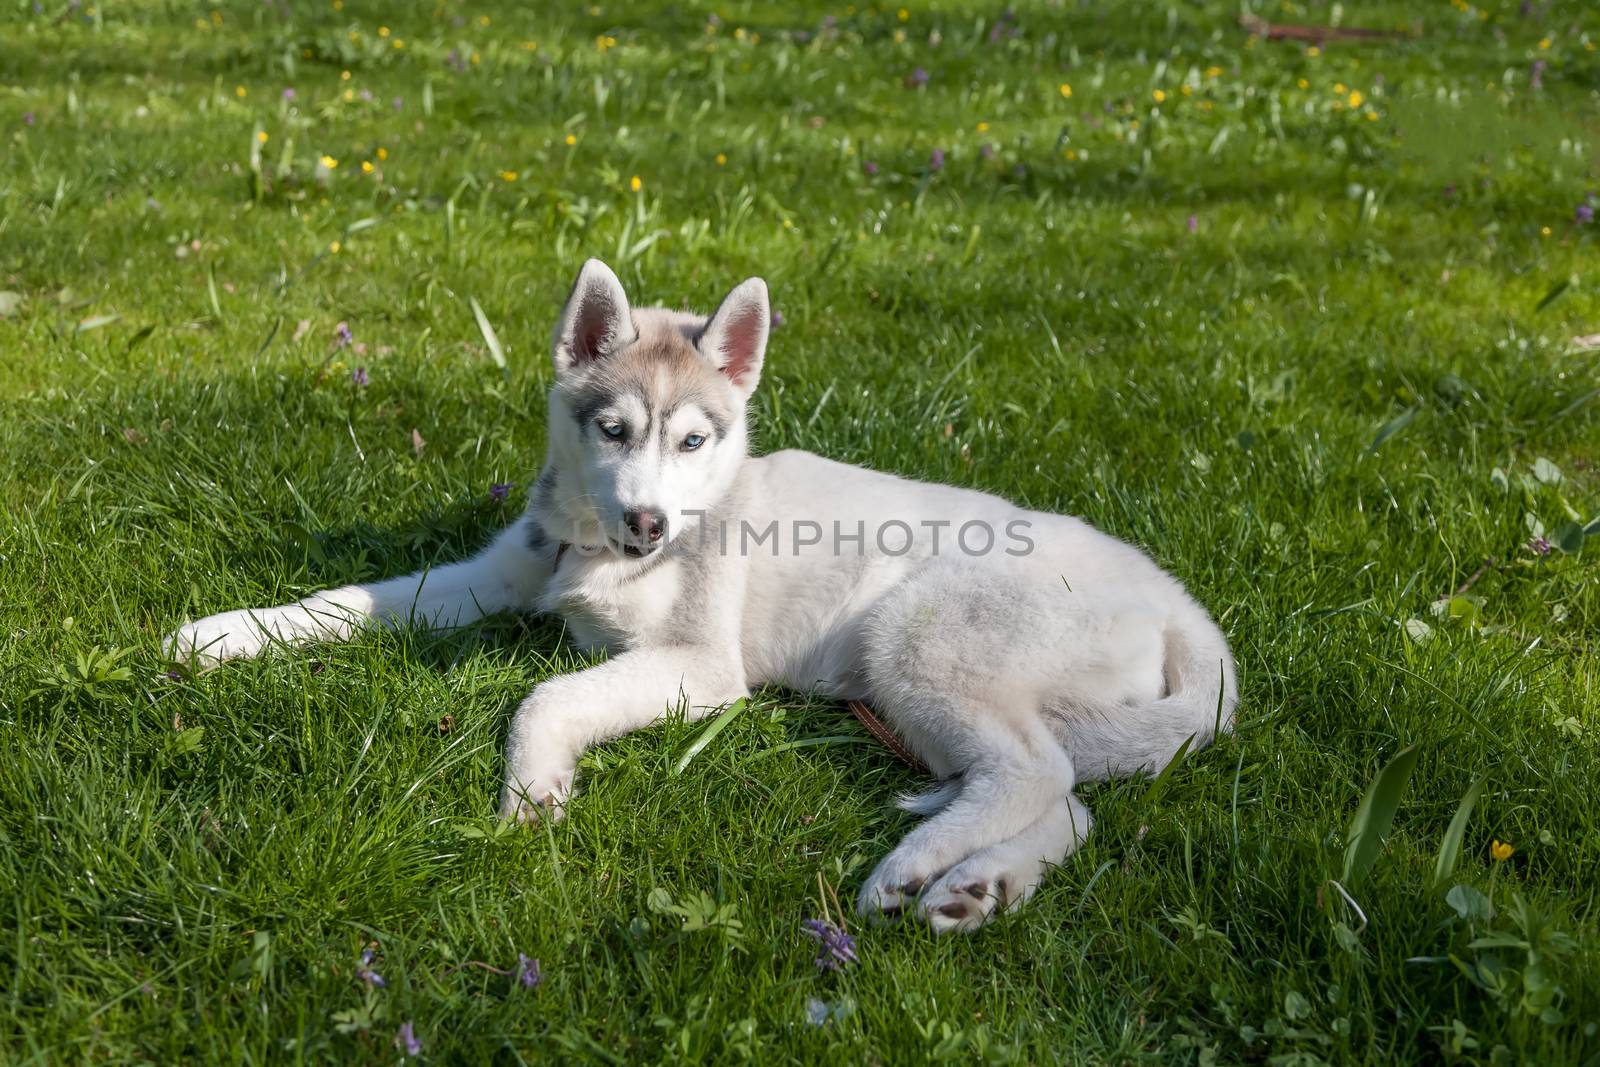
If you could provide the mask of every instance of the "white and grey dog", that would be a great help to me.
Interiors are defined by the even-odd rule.
[[[475,558],[409,576],[330,590],[288,605],[218,614],[184,626],[167,640],[170,651],[203,667],[286,643],[347,640],[362,625],[460,626],[502,610],[557,612],[581,645],[610,653],[601,665],[541,682],[516,710],[509,731],[501,815],[511,819],[560,818],[572,792],[577,761],[588,747],[658,722],[673,708],[698,718],[768,684],[867,702],[943,782],[902,806],[927,817],[874,869],[858,896],[863,915],[913,912],[939,931],[974,928],[1033,894],[1045,872],[1081,844],[1092,820],[1074,791],[1077,782],[1160,770],[1191,737],[1197,747],[1231,724],[1238,695],[1228,642],[1204,609],[1144,553],[1073,518],[1025,510],[991,494],[901,479],[794,450],[750,457],[746,406],[761,372],[771,318],[766,283],[755,277],[734,288],[711,317],[630,305],[618,277],[593,259],[582,267],[553,337],[555,381],[548,400],[548,457],[523,516]]]

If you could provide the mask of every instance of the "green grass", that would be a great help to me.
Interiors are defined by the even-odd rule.
[[[989,39],[1002,5],[795,10],[770,4],[691,5],[319,4],[32,6],[10,0],[0,57],[0,423],[0,1062],[392,1061],[406,1019],[431,1061],[1084,1062],[1594,1062],[1599,1054],[1600,541],[1581,537],[1600,511],[1600,359],[1569,341],[1600,330],[1596,230],[1574,214],[1593,191],[1600,21],[1583,2],[1342,4],[1344,24],[1409,29],[1404,39],[1323,49],[1245,38],[1233,3],[1082,0],[1019,7],[1014,36]],[[835,707],[765,691],[680,774],[672,768],[699,728],[672,723],[595,751],[568,820],[552,830],[501,833],[492,821],[509,710],[541,677],[582,663],[554,621],[502,618],[457,635],[392,634],[172,679],[156,642],[182,619],[463,556],[514,515],[487,488],[527,481],[541,461],[549,327],[578,263],[607,258],[637,301],[706,307],[739,278],[762,273],[782,314],[756,405],[760,448],[796,447],[1074,513],[1146,547],[1209,604],[1233,639],[1245,687],[1238,731],[1162,779],[1087,788],[1097,831],[1028,907],[973,938],[936,941],[917,928],[859,929],[860,965],[819,975],[799,923],[820,912],[819,877],[846,899],[912,820],[889,803],[917,781]],[[1365,877],[1341,878],[1351,819],[1381,767],[1410,744],[1418,758],[1386,845]],[[1453,877],[1434,885],[1434,859],[1463,795],[1483,776]],[[1327,24],[1341,7],[1318,1],[1262,11],[1294,23]],[[502,974],[522,952],[543,961],[544,985],[528,992]],[[491,359],[469,297],[505,342],[506,371]],[[368,993],[356,972],[367,944],[388,985]],[[806,1023],[808,997],[837,1009],[826,1026]],[[1568,548],[1535,555],[1531,523]],[[365,352],[332,347],[341,320]]]

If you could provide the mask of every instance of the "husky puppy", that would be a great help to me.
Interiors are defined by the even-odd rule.
[[[602,664],[538,684],[510,722],[500,814],[513,821],[563,817],[585,749],[660,721],[673,708],[699,718],[761,686],[778,685],[868,703],[942,781],[902,806],[928,817],[879,863],[858,894],[862,915],[914,914],[937,931],[970,930],[1033,895],[1045,873],[1083,842],[1092,818],[1074,792],[1077,782],[1159,771],[1191,737],[1197,747],[1231,725],[1237,698],[1235,669],[1225,637],[1204,609],[1144,553],[1073,518],[1023,509],[991,494],[894,477],[793,450],[751,457],[746,406],[761,372],[771,317],[766,283],[754,277],[733,288],[712,316],[631,305],[617,276],[593,259],[582,266],[553,336],[554,384],[548,399],[548,456],[522,517],[473,559],[384,582],[333,589],[284,606],[227,612],[187,624],[168,638],[168,650],[203,667],[286,643],[346,640],[363,625],[457,627],[502,610],[558,613],[581,645],[610,653]]]

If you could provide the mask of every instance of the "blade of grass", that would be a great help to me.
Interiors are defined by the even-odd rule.
[[[1415,766],[1418,754],[1416,745],[1404,749],[1387,763],[1377,774],[1357,810],[1348,829],[1342,881],[1353,885],[1369,871],[1376,861]]]
[[[673,774],[679,774],[712,742],[745,707],[747,703],[747,698],[740,698],[726,708],[702,729],[674,764]]]
[[[1436,860],[1433,884],[1437,886],[1452,876],[1458,861],[1466,827],[1479,796],[1487,776],[1481,774],[1465,793],[1452,820],[1443,836]]]
[[[507,363],[503,349],[496,333],[476,298],[469,296],[469,303],[478,327],[493,360],[502,372],[507,372]]]

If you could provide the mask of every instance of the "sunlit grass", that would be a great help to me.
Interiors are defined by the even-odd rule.
[[[394,1061],[408,1020],[425,1059],[606,1061],[1363,1062],[1582,1062],[1599,1052],[1595,869],[1600,869],[1597,543],[1600,382],[1593,214],[1596,24],[1584,3],[1295,4],[1259,11],[1270,21],[1396,29],[1395,40],[1320,46],[1249,38],[1225,3],[901,7],[374,5],[13,5],[0,53],[0,865],[0,1061]],[[555,621],[500,618],[461,635],[387,634],[190,678],[168,675],[155,641],[181,619],[460,557],[509,520],[541,457],[549,326],[577,266],[589,254],[611,262],[637,302],[706,307],[748,273],[767,277],[780,315],[755,411],[761,450],[793,446],[1071,512],[1147,547],[1224,621],[1244,674],[1240,730],[1160,780],[1090,788],[1096,834],[1025,910],[971,940],[856,927],[860,964],[821,975],[801,921],[825,914],[818,877],[844,899],[910,822],[889,801],[917,782],[836,707],[763,692],[679,773],[698,728],[674,723],[595,751],[570,818],[551,832],[507,833],[491,820],[508,712],[540,677],[582,664]],[[1381,769],[1411,744],[1418,752],[1383,850],[1344,879],[1352,818]],[[1451,822],[1480,777],[1448,880],[1435,879]],[[541,961],[542,985],[518,982],[519,954]]]

